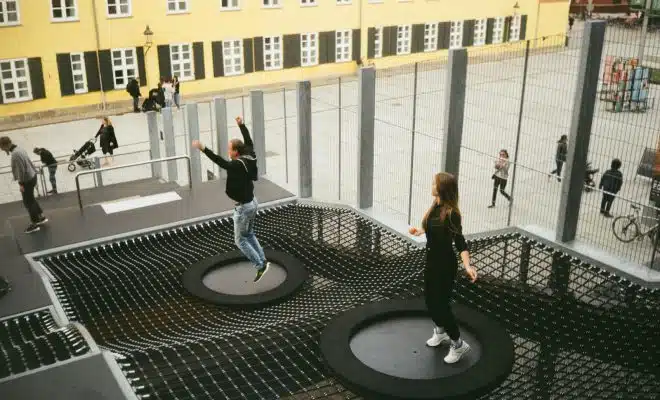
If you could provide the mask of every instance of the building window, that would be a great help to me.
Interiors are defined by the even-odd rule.
[[[301,6],[316,6],[317,4],[317,0],[300,0],[301,4]]]
[[[32,100],[32,96],[27,59],[15,59],[13,60],[0,60],[0,82],[3,98],[5,103],[9,103]]]
[[[264,66],[264,70],[277,70],[282,68],[282,36],[274,36],[272,37],[264,37],[263,42]]]
[[[238,39],[234,40],[227,40],[223,41],[223,52],[224,74],[226,76],[239,75],[243,73],[243,55],[242,40]]]
[[[66,21],[77,20],[78,18],[76,0],[51,0],[51,11],[52,19],[56,21]]]
[[[382,42],[383,34],[383,28],[381,27],[377,27],[375,28],[374,37],[374,58],[381,58],[382,56],[382,46],[383,40]]]
[[[84,58],[84,53],[71,53],[70,56],[71,66],[73,78],[74,93],[78,94],[87,93],[88,91]]]
[[[191,44],[171,44],[170,49],[171,76],[177,76],[180,81],[192,80],[194,79],[193,70],[193,65],[191,48]]]
[[[409,54],[411,51],[411,25],[402,25],[397,27],[397,55],[405,54]]]
[[[107,0],[107,8],[108,16],[113,17],[126,17],[131,16],[131,0]]]
[[[424,52],[437,51],[438,33],[438,23],[425,23],[424,40]]]
[[[301,34],[301,66],[310,66],[318,64],[318,33],[307,33],[305,34]]]
[[[188,11],[188,0],[167,0],[167,9],[168,13],[183,13]]]
[[[281,0],[262,0],[263,2],[263,7],[270,8],[277,8],[281,6]]]
[[[352,3],[352,0],[336,0],[338,6],[339,5],[348,5]]]
[[[352,34],[351,30],[345,30],[341,31],[336,31],[336,43],[335,47],[336,51],[336,55],[335,62],[344,62],[351,61],[351,50]]]
[[[504,17],[498,17],[494,19],[493,32],[493,38],[492,43],[494,44],[501,43],[503,40],[504,24]]]
[[[239,4],[239,0],[221,0],[221,9],[224,10],[236,10],[240,9]]]
[[[484,45],[486,40],[487,24],[487,19],[476,19],[474,27],[474,38],[473,45],[476,46]]]
[[[0,26],[16,25],[20,23],[19,11],[18,6],[18,0],[0,0]]]
[[[450,27],[450,49],[453,49],[462,47],[463,23],[463,21],[452,21]]]
[[[111,51],[114,82],[114,89],[123,89],[131,79],[135,78],[137,69],[137,65],[134,48],[129,48],[125,49],[114,49]]]
[[[512,17],[509,34],[509,41],[514,42],[519,40],[520,38],[521,20],[521,15],[517,15]]]

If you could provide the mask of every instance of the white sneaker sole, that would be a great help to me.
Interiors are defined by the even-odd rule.
[[[471,351],[471,347],[468,347],[467,350],[466,350],[459,354],[458,358],[454,361],[447,361],[446,358],[442,360],[446,363],[449,364],[453,364],[459,362],[465,355]]]
[[[437,347],[441,345],[450,341],[450,338],[447,336],[448,337],[444,338],[437,343],[438,344],[433,344],[432,339],[430,339],[426,341],[426,345],[429,347]]]
[[[37,226],[40,226],[49,222],[49,221],[46,217],[44,220],[36,223]]]

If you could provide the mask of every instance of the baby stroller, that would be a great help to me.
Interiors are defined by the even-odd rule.
[[[591,163],[587,161],[586,168],[586,169],[584,181],[584,188],[585,192],[590,192],[596,185],[594,178],[594,175],[599,172],[599,168],[592,168]]]
[[[95,143],[95,139],[90,139],[83,144],[77,151],[74,148],[74,152],[69,161],[68,170],[73,173],[76,169],[76,164],[82,168],[93,169],[95,164],[86,158],[86,157],[92,154],[96,151]]]

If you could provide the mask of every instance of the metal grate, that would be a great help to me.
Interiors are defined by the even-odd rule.
[[[231,219],[224,219],[53,256],[40,260],[57,279],[56,291],[69,317],[84,324],[100,345],[121,356],[120,364],[139,395],[149,395],[150,399],[356,398],[327,376],[317,344],[322,330],[335,315],[359,305],[384,299],[421,296],[424,252],[348,209],[297,204],[261,210],[256,230],[263,246],[288,253],[304,261],[312,276],[299,293],[287,301],[261,310],[233,311],[209,305],[187,295],[179,281],[188,264],[212,255],[234,250]],[[455,298],[500,320],[515,340],[516,362],[509,379],[484,399],[537,398],[583,399],[646,398],[660,391],[660,373],[652,361],[660,358],[657,338],[660,300],[658,291],[646,290],[513,232],[471,241],[472,256],[483,278],[475,285],[460,277]]]

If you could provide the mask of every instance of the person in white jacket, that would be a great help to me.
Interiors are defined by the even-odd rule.
[[[495,171],[492,177],[494,183],[492,195],[492,200],[491,205],[487,208],[494,208],[495,206],[498,189],[501,194],[508,200],[511,201],[511,196],[505,192],[506,185],[507,185],[509,165],[509,156],[507,150],[503,149],[499,152],[499,157],[495,163]]]
[[[167,107],[171,107],[174,95],[174,88],[171,82],[172,81],[167,80],[163,83],[163,87],[165,98],[165,106]]]

